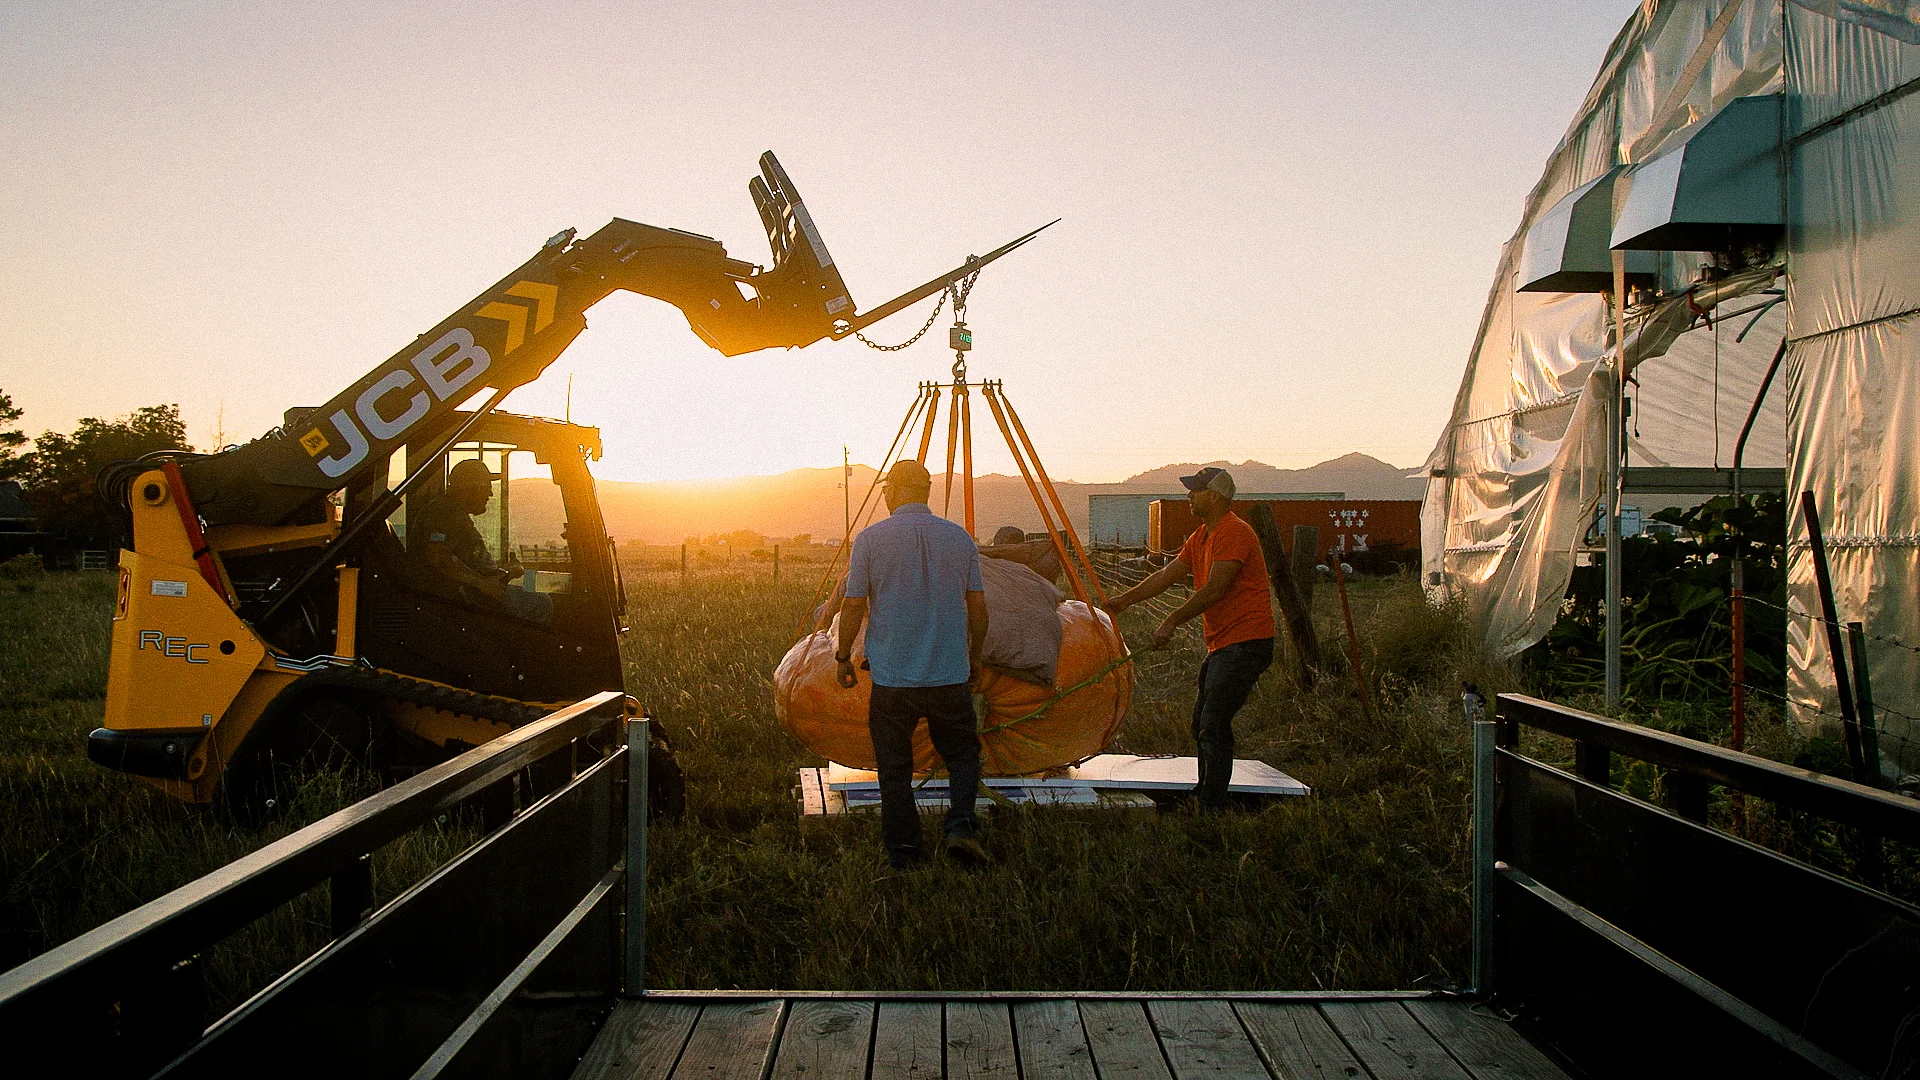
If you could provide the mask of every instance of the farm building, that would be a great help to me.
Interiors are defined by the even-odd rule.
[[[1826,536],[1839,622],[1862,621],[1888,768],[1920,772],[1920,653],[1906,645],[1920,632],[1920,212],[1920,5],[1898,0],[1676,0],[1643,4],[1613,42],[1588,96],[1549,161],[1503,254],[1450,418],[1430,456],[1422,520],[1425,581],[1434,592],[1465,597],[1489,648],[1511,656],[1543,638],[1559,613],[1575,562],[1596,547],[1588,529],[1596,511],[1646,491],[1704,496],[1734,490],[1736,458],[1744,492],[1783,487],[1790,510],[1788,652],[1790,708],[1807,724],[1840,713],[1806,520],[1797,513],[1803,493],[1811,493]]]
[[[1089,533],[1091,542],[1101,546],[1135,548],[1149,545],[1150,506],[1159,500],[1184,501],[1188,495],[1183,489],[1170,492],[1130,492],[1089,494]],[[1238,501],[1335,500],[1344,498],[1344,492],[1291,492],[1287,493],[1244,493],[1237,496]]]
[[[1234,512],[1243,515],[1254,502],[1269,502],[1282,539],[1290,544],[1294,526],[1310,525],[1319,528],[1321,552],[1355,553],[1381,549],[1412,552],[1419,547],[1419,502],[1415,500],[1383,500],[1269,499],[1260,495],[1236,498]],[[1185,499],[1157,499],[1150,507],[1148,546],[1157,551],[1176,552],[1200,523]]]

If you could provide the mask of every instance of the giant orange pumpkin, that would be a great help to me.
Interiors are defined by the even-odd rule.
[[[1113,632],[1110,616],[1079,601],[1066,601],[1056,607],[1064,634],[1054,687],[1040,686],[988,668],[979,691],[987,707],[981,725],[983,774],[991,776],[1025,775],[1075,763],[1107,749],[1132,699],[1133,673]],[[840,687],[833,658],[836,625],[806,636],[787,653],[775,672],[776,714],[783,727],[811,751],[848,767],[868,769],[876,768],[867,721],[870,679],[858,662],[864,657],[865,630],[856,640],[853,652],[860,679],[854,688]],[[931,772],[939,761],[923,725],[914,732],[915,771]]]

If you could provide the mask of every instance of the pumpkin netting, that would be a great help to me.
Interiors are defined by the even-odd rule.
[[[1131,701],[1134,674],[1108,614],[1075,599],[1051,604],[1060,629],[1058,658],[1050,682],[1040,681],[1028,665],[1018,671],[995,664],[994,628],[1009,620],[1003,610],[1009,603],[1033,605],[1033,590],[1000,584],[1007,574],[984,573],[990,615],[985,674],[978,689],[987,709],[981,723],[982,775],[1019,777],[1080,762],[1107,749]],[[774,674],[776,715],[783,727],[808,749],[830,760],[853,768],[876,768],[867,721],[871,681],[861,663],[865,655],[865,629],[857,636],[853,651],[859,682],[851,689],[839,685],[833,655],[838,629],[837,613],[829,625],[800,639],[785,656]],[[940,761],[922,724],[914,735],[915,771],[928,774]],[[1052,603],[1057,595],[1048,584],[1043,603]],[[1044,580],[1013,563],[1007,565],[1038,581]],[[983,569],[996,560],[983,560]]]

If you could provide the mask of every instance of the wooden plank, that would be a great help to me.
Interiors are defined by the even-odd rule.
[[[1229,1003],[1221,1000],[1149,1002],[1147,1009],[1176,1080],[1211,1078],[1238,1080],[1269,1080],[1268,1072]]]
[[[984,1080],[1017,1080],[1018,1072],[1009,1007],[1005,1002],[953,1002],[945,1007],[946,1027],[945,1037],[947,1076],[950,1080],[968,1080],[975,1077]]]
[[[676,1080],[762,1080],[773,1052],[785,1005],[785,1001],[776,999],[706,1005],[694,1028],[673,1074]]]
[[[1439,999],[1438,992],[1388,991],[1074,991],[1070,996],[1077,1001],[1114,1001],[1133,1002],[1200,999],[1208,1000],[1318,1003],[1328,1001],[1393,1001]],[[998,991],[782,990],[780,996],[789,1000],[833,998],[886,1001],[918,1001],[923,1002],[1048,1000],[1062,997],[1061,991]],[[647,1000],[687,1000],[705,1003],[734,1000],[761,1000],[769,997],[769,990],[648,990]]]
[[[618,1003],[572,1075],[575,1080],[668,1080],[702,1008],[696,1003],[625,1000]]]
[[[826,812],[822,795],[822,786],[819,776],[820,770],[816,768],[798,770],[797,777],[802,816],[822,816]]]
[[[1264,1003],[1243,1002],[1233,1005],[1257,1050],[1275,1075],[1288,1080],[1348,1080],[1366,1075],[1366,1071],[1314,1005],[1305,1003]]]
[[[943,1075],[943,1045],[942,1006],[935,1002],[885,1002],[878,1005],[873,1042],[871,1074],[877,1080],[936,1080]]]
[[[1434,1038],[1398,1003],[1335,1003],[1322,1004],[1321,1011],[1377,1080],[1404,1077],[1426,1080],[1472,1080]]]
[[[858,1077],[866,1076],[875,1015],[873,1002],[835,1000],[789,1002],[771,1077],[780,1078],[820,1077],[825,1078]]]
[[[1011,1006],[1022,1080],[1097,1080],[1086,1037],[1078,1010],[1071,998],[1016,1003]]]
[[[1466,1003],[1416,1001],[1402,1004],[1427,1031],[1479,1080],[1498,1078],[1524,1078],[1528,1080],[1567,1080],[1567,1074],[1503,1020]]]
[[[1098,1075],[1104,1080],[1171,1080],[1165,1060],[1142,1002],[1083,998],[1077,1002]]]

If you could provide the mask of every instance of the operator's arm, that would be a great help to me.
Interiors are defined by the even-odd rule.
[[[852,688],[857,684],[857,675],[851,658],[853,646],[866,619],[868,604],[867,597],[843,597],[839,614],[839,624],[835,655],[838,680],[843,687]]]
[[[1154,597],[1192,573],[1190,564],[1177,557],[1135,586],[1109,599],[1105,606],[1107,610],[1116,616],[1131,606]]]
[[[983,591],[969,591],[964,594],[968,624],[969,646],[969,685],[978,687],[983,671],[983,651],[988,629],[989,617]]]
[[[1183,604],[1168,616],[1155,631],[1153,640],[1156,648],[1163,646],[1178,626],[1202,614],[1226,595],[1242,566],[1242,562],[1237,560],[1218,560],[1213,563],[1207,581]]]
[[[444,576],[460,584],[469,586],[498,601],[505,601],[505,585],[496,577],[479,573],[454,556],[446,543],[429,542],[426,548],[426,559],[429,565]]]

